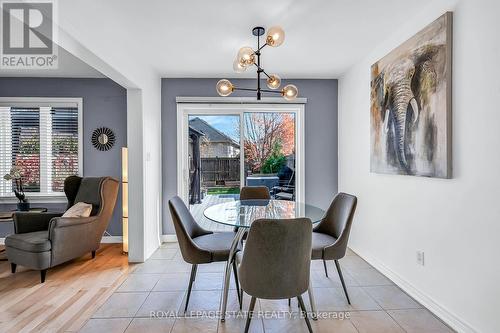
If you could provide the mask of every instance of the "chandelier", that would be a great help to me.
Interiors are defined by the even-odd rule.
[[[257,37],[257,49],[255,50],[248,46],[243,47],[239,50],[236,58],[233,64],[233,68],[237,73],[241,73],[245,71],[249,68],[255,66],[257,70],[257,88],[243,88],[234,86],[229,80],[225,79],[219,80],[216,85],[216,90],[220,96],[229,96],[232,92],[237,90],[244,91],[252,91],[256,92],[257,100],[261,100],[262,93],[277,93],[287,100],[292,100],[296,98],[298,94],[298,90],[296,86],[292,84],[288,84],[279,90],[281,83],[281,78],[276,74],[268,74],[261,66],[261,51],[265,46],[276,47],[281,45],[284,41],[285,34],[282,28],[278,26],[274,26],[269,29],[266,36],[265,43],[261,46],[260,37],[264,35],[265,31],[264,27],[253,27],[252,34]],[[261,74],[265,75],[268,89],[261,89]]]

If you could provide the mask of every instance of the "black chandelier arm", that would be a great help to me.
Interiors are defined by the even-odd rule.
[[[247,88],[233,87],[233,91],[239,90],[242,91],[249,91],[256,92],[260,90],[262,92],[271,93],[275,93],[282,94],[281,90],[273,90],[263,89]]]
[[[265,47],[269,44],[266,43],[265,44],[259,47],[258,48],[257,52],[259,52]]]
[[[273,93],[283,94],[282,93],[282,91],[280,90],[275,90],[261,89],[262,92]]]
[[[251,91],[255,92],[259,90],[258,89],[250,88],[245,88],[233,87],[233,91],[239,90],[242,91]]]
[[[257,63],[254,62],[254,64],[257,68],[257,70],[263,73],[269,78],[270,78],[270,75],[267,74],[264,69],[260,67]]]

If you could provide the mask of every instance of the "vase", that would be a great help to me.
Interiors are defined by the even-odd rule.
[[[20,211],[29,211],[30,207],[30,203],[28,202],[19,202],[17,205],[17,210]]]

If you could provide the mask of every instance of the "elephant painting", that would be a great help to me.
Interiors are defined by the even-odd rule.
[[[371,73],[371,172],[447,178],[451,177],[451,17],[451,13],[446,13],[372,66]]]

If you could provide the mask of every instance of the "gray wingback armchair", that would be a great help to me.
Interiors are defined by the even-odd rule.
[[[64,190],[68,200],[68,208],[79,202],[92,203],[92,211],[90,217],[80,218],[64,218],[61,213],[27,213],[18,212],[13,215],[15,233],[6,237],[5,244],[7,257],[11,264],[12,273],[15,273],[17,264],[41,271],[41,282],[44,283],[47,269],[81,256],[89,251],[94,259],[97,248],[99,248],[102,236],[109,222],[113,212],[118,194],[119,182],[111,177],[99,177],[101,178],[71,176],[66,179],[64,185]]]

